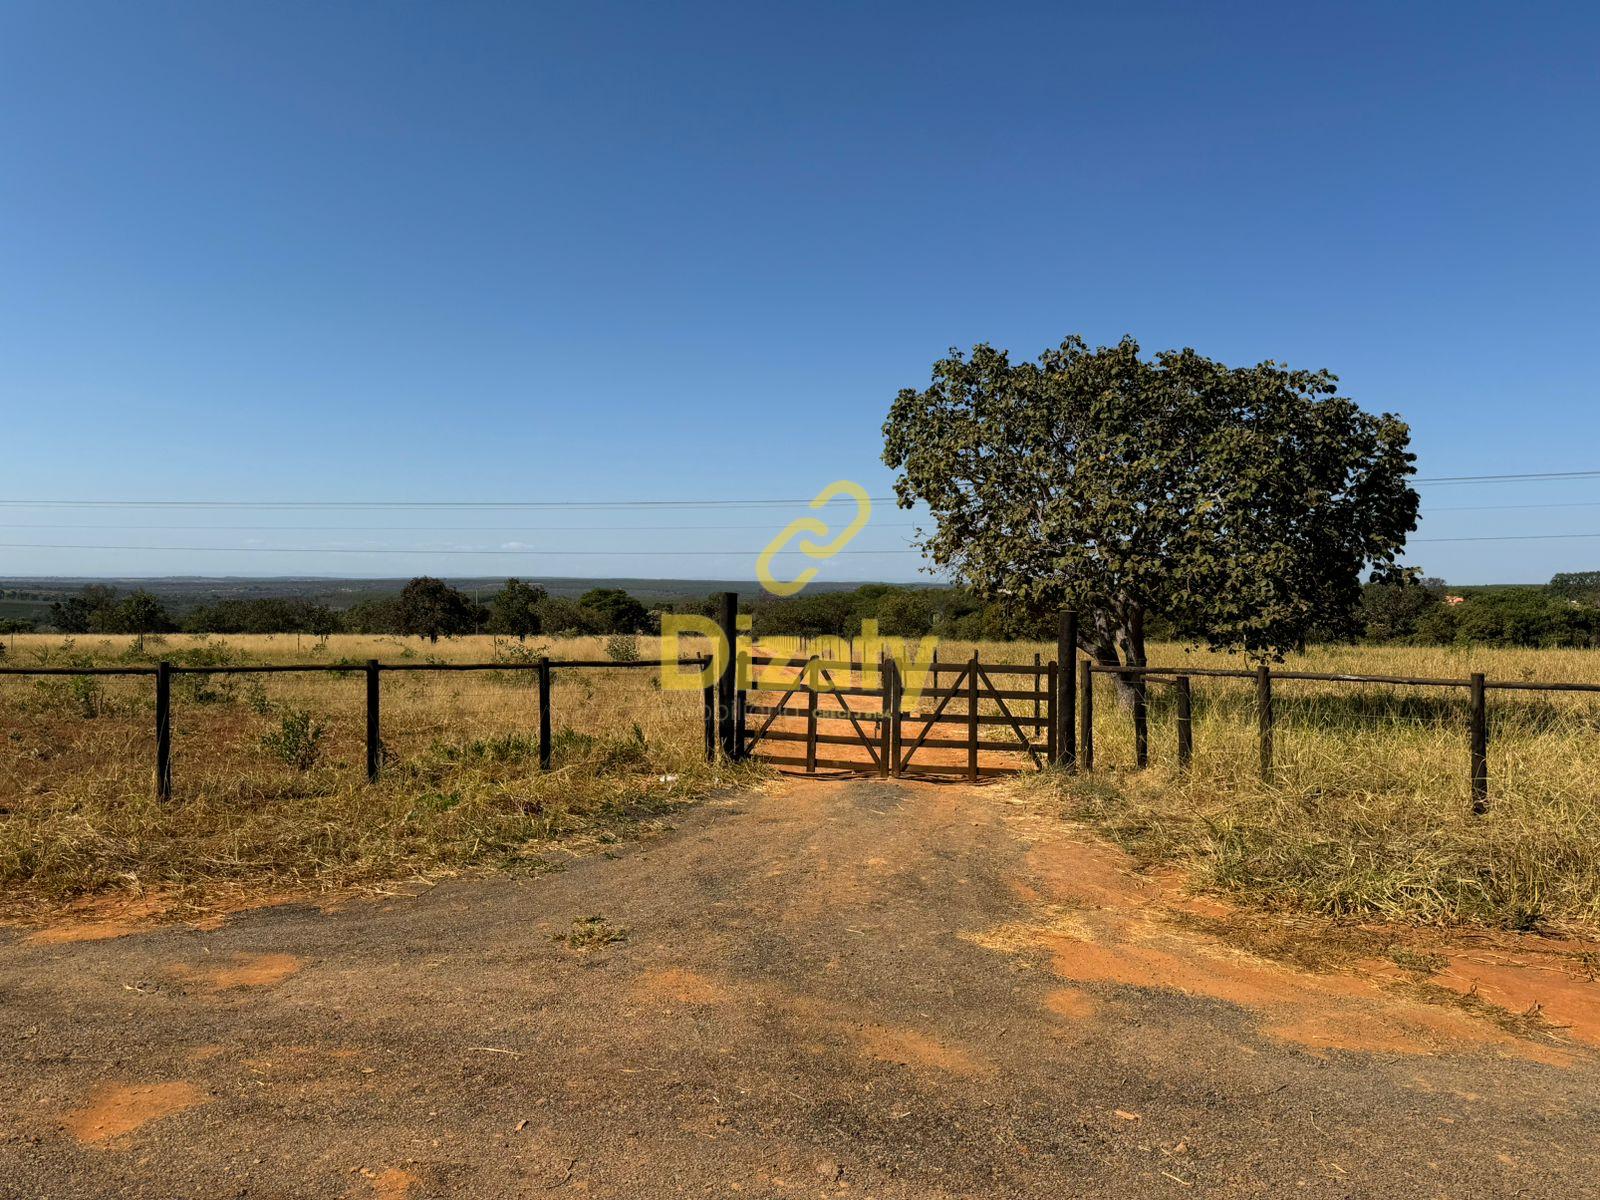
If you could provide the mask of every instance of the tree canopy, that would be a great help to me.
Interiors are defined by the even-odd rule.
[[[540,605],[546,601],[547,593],[544,588],[513,578],[508,580],[490,600],[488,626],[489,632],[514,636],[521,639],[541,632]]]
[[[595,614],[600,633],[638,633],[647,628],[649,623],[649,612],[641,603],[624,589],[614,588],[593,588],[582,594],[577,602],[579,606]]]
[[[937,525],[922,541],[926,554],[985,599],[1003,599],[1029,620],[1070,606],[1082,613],[1081,644],[1102,662],[1142,665],[1146,616],[1159,614],[1201,641],[1264,655],[1278,654],[1356,610],[1364,569],[1392,565],[1417,520],[1408,427],[1394,414],[1371,415],[1337,393],[1336,376],[1268,363],[1233,369],[1188,349],[1144,357],[1134,339],[1092,350],[1074,335],[1032,363],[1013,363],[1006,352],[981,343],[967,356],[955,350],[934,365],[931,387],[900,391],[886,421],[884,461],[900,472],[895,487],[902,507],[925,502]]]
[[[50,623],[60,632],[78,634],[90,632],[96,621],[97,615],[114,607],[117,594],[116,589],[105,585],[88,584],[78,594],[50,604]]]
[[[423,575],[408,582],[396,602],[396,613],[401,633],[425,636],[434,641],[441,637],[475,633],[483,617],[483,610],[462,592],[441,580]]]

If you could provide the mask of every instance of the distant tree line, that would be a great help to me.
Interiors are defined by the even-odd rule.
[[[1600,647],[1600,571],[1557,575],[1549,586],[1500,586],[1450,590],[1442,580],[1405,578],[1368,583],[1363,590],[1358,614],[1360,640],[1371,643],[1515,647]]]
[[[143,635],[176,632],[179,626],[156,597],[141,588],[121,597],[116,589],[102,585],[87,585],[78,595],[50,604],[50,622],[58,631],[66,633],[111,633]]]
[[[341,611],[301,598],[227,599],[196,607],[177,620],[157,597],[141,589],[125,594],[99,584],[51,605],[50,626],[63,633],[159,634],[179,631],[217,633],[392,634],[438,638],[484,633],[513,637],[626,634],[658,632],[662,608],[652,609],[621,588],[593,588],[574,599],[552,596],[541,586],[511,578],[483,604],[443,580],[418,576],[394,596],[366,601]],[[1548,586],[1510,586],[1451,589],[1441,580],[1396,572],[1367,582],[1349,611],[1323,614],[1308,640],[1381,644],[1600,647],[1600,571],[1558,574]],[[1028,617],[1002,602],[984,602],[963,588],[869,584],[847,591],[814,591],[785,599],[758,593],[740,597],[757,635],[857,635],[866,619],[876,620],[881,635],[901,637],[937,636],[956,641],[1054,639],[1053,619]],[[1154,614],[1147,625],[1151,640],[1186,640],[1202,636]],[[714,595],[669,605],[664,610],[714,615],[718,598]]]
[[[340,632],[425,636],[432,639],[485,632],[521,638],[541,634],[563,635],[647,633],[657,621],[641,602],[622,589],[595,587],[574,600],[549,596],[544,588],[511,578],[484,605],[442,580],[423,576],[409,581],[397,596],[367,601],[341,611],[303,598],[223,599],[196,607],[177,619],[157,597],[142,589],[123,595],[104,585],[87,585],[80,593],[51,604],[49,625],[63,634],[110,633],[144,635],[176,632],[215,633],[305,633],[319,636]]]
[[[652,629],[652,615],[641,602],[621,588],[591,588],[575,600],[549,596],[544,588],[511,578],[483,605],[440,579],[421,577],[411,580],[397,596],[367,601],[354,606],[343,614],[345,628],[352,632],[424,636],[432,639],[482,632],[521,638],[537,635],[635,634]]]

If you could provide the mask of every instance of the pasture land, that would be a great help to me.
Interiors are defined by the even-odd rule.
[[[1071,815],[1091,823],[1145,862],[1177,862],[1189,870],[1198,885],[1270,905],[1336,916],[1523,928],[1600,926],[1600,694],[1491,691],[1488,697],[1490,796],[1485,814],[1473,816],[1469,792],[1469,700],[1465,689],[1280,681],[1275,685],[1275,771],[1270,785],[1259,781],[1254,684],[1247,680],[1194,678],[1194,765],[1186,776],[1176,771],[1174,695],[1161,685],[1150,689],[1151,767],[1135,772],[1132,721],[1116,704],[1110,679],[1097,680],[1096,771],[1092,776],[1045,781],[1060,791]],[[1286,670],[1463,679],[1475,671],[1501,681],[1600,682],[1600,652],[1589,650],[1509,650],[1328,646],[1290,657]],[[1151,649],[1152,665],[1242,666],[1228,657],[1162,646]]]
[[[651,671],[555,673],[556,771],[541,777],[534,768],[535,695],[531,673],[398,673],[383,677],[384,773],[377,787],[363,781],[363,684],[357,665],[367,660],[463,662],[657,655],[656,640],[455,638],[436,643],[385,636],[176,636],[150,640],[141,655],[128,637],[17,635],[5,661],[20,664],[351,662],[350,676],[179,676],[173,685],[177,800],[164,806],[151,799],[151,680],[0,677],[0,902],[14,912],[105,892],[155,892],[192,904],[263,891],[349,886],[458,869],[539,870],[570,841],[614,839],[719,786],[759,778],[759,769],[705,763],[699,694],[660,690]],[[1134,772],[1132,724],[1103,676],[1096,708],[1096,771],[1089,777],[1047,772],[1034,783],[1146,862],[1180,863],[1199,885],[1269,905],[1346,916],[1528,928],[1600,926],[1600,696],[1493,692],[1490,701],[1490,806],[1474,817],[1467,794],[1467,700],[1465,691],[1284,681],[1277,689],[1276,773],[1270,784],[1256,778],[1254,691],[1249,681],[1195,678],[1194,769],[1177,773],[1172,695],[1151,686],[1151,768]],[[1292,657],[1289,670],[1463,678],[1477,670],[1501,680],[1600,682],[1600,651],[1332,647]],[[1027,664],[1054,647],[1027,643],[945,643],[940,656]],[[1157,644],[1152,665],[1241,666],[1241,660]]]
[[[149,677],[0,677],[0,903],[14,912],[103,892],[158,893],[180,906],[239,899],[264,891],[350,886],[457,869],[541,870],[574,841],[610,841],[749,771],[704,761],[701,698],[696,692],[662,692],[649,670],[554,673],[555,770],[543,776],[536,770],[536,692],[533,672],[396,673],[382,678],[385,767],[376,787],[364,779],[364,682],[359,666],[365,659],[523,662],[539,656],[606,659],[606,638],[521,643],[484,637],[440,641],[339,635],[328,640],[282,635],[149,638],[142,655],[128,637],[17,636],[8,664],[103,665],[163,659],[196,665],[352,661],[351,674],[176,676],[173,686],[174,801],[163,805],[152,797],[153,687]]]

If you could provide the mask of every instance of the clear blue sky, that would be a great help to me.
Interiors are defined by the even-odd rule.
[[[107,3],[8,0],[0,25],[0,499],[529,501],[808,497],[839,476],[887,494],[878,430],[896,388],[921,384],[945,347],[987,340],[1028,358],[1069,331],[1105,343],[1131,331],[1149,350],[1187,345],[1233,363],[1272,358],[1338,372],[1348,395],[1411,420],[1424,476],[1600,468],[1600,403],[1590,356],[1599,330],[1600,14],[1592,5],[1216,5]],[[217,573],[751,576],[752,555],[794,510],[191,510],[3,507],[0,542],[42,544],[587,550],[589,555],[359,555],[0,549],[0,575]],[[1426,488],[1422,538],[1600,531],[1600,478],[1581,482]],[[1599,538],[1517,542],[1414,542],[1412,560],[1457,582],[1546,579],[1554,570],[1600,566]],[[919,559],[894,553],[833,559],[823,578],[913,578]],[[908,517],[885,506],[854,549],[903,549]]]

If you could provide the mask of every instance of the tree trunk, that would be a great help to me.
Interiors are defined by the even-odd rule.
[[[1143,607],[1130,601],[1113,608],[1094,613],[1080,628],[1079,646],[1101,667],[1147,667]],[[1136,695],[1143,685],[1139,676],[1114,675],[1119,706],[1131,710]]]

